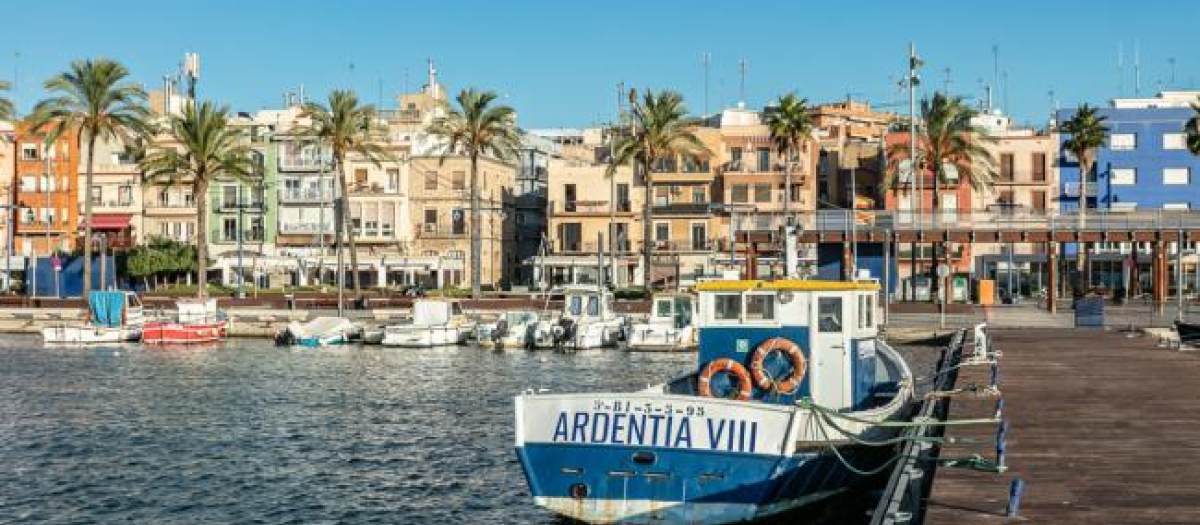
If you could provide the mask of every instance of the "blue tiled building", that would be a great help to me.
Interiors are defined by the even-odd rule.
[[[1186,149],[1183,128],[1187,120],[1195,114],[1189,104],[1200,102],[1200,91],[1161,92],[1157,97],[1142,99],[1115,99],[1110,107],[1098,109],[1109,129],[1109,141],[1098,150],[1094,171],[1088,180],[1089,208],[1114,211],[1129,210],[1200,209],[1200,157],[1194,156]],[[1080,181],[1080,166],[1069,152],[1061,151],[1060,156],[1060,207],[1065,211],[1079,209]],[[1058,123],[1066,122],[1074,115],[1075,109],[1059,110],[1055,116]],[[1060,147],[1070,136],[1060,133],[1059,141]]]

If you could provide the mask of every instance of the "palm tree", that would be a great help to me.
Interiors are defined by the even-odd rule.
[[[681,95],[671,90],[665,90],[658,93],[648,90],[639,102],[634,91],[630,93],[633,126],[629,133],[619,139],[615,146],[610,171],[621,165],[630,164],[641,168],[642,175],[645,179],[643,211],[643,286],[648,291],[651,287],[653,195],[653,173],[655,164],[673,159],[679,156],[696,157],[710,152],[693,131],[702,123],[699,119],[689,117]]]
[[[229,177],[244,181],[254,173],[254,163],[244,133],[230,124],[228,107],[217,108],[212,102],[202,102],[198,108],[194,105],[185,105],[182,115],[170,117],[167,132],[171,141],[177,143],[179,147],[165,146],[153,148],[140,163],[146,178],[155,179],[173,184],[190,184],[197,207],[198,218],[196,246],[197,272],[199,279],[197,297],[207,297],[207,223],[208,185],[218,177]]]
[[[328,97],[328,106],[314,102],[304,103],[300,117],[309,119],[310,123],[298,130],[301,136],[328,145],[332,152],[335,170],[337,174],[340,194],[338,200],[339,213],[335,213],[339,240],[337,249],[342,250],[340,239],[344,238],[348,240],[356,304],[361,300],[362,294],[354,229],[348,226],[347,216],[350,212],[348,187],[345,163],[349,155],[356,154],[378,166],[383,160],[391,158],[378,143],[378,137],[375,132],[376,108],[369,104],[361,104],[354,92],[349,90],[333,90]]]
[[[793,165],[799,162],[799,155],[803,146],[810,137],[813,129],[813,115],[806,99],[797,97],[793,92],[779,98],[776,105],[767,109],[765,117],[771,138],[778,152],[785,160],[785,188],[783,204],[783,212],[786,222],[790,216],[790,210],[792,190],[792,173]]]
[[[1075,156],[1080,166],[1079,199],[1079,219],[1081,227],[1085,225],[1088,202],[1087,180],[1095,164],[1095,151],[1105,143],[1109,130],[1104,124],[1106,117],[1097,114],[1096,109],[1083,103],[1076,111],[1071,119],[1061,124],[1058,131],[1070,136],[1063,142],[1063,147]],[[1090,245],[1085,242],[1077,259],[1078,266],[1077,270],[1083,272],[1085,281],[1090,287],[1091,279],[1090,264],[1087,259]]]
[[[481,91],[467,87],[456,96],[457,107],[446,106],[445,114],[432,122],[428,130],[431,135],[439,137],[447,143],[439,162],[444,162],[448,155],[460,154],[470,158],[470,183],[471,229],[470,236],[471,252],[472,298],[478,299],[481,295],[482,264],[481,209],[478,180],[478,161],[481,156],[490,156],[501,159],[511,158],[520,147],[520,139],[517,132],[515,111],[508,105],[492,105],[498,96],[492,91]]]
[[[0,96],[0,120],[7,120],[13,117],[15,110],[12,101],[5,97]],[[7,91],[11,89],[11,87],[9,83],[5,81],[0,81],[0,91]]]
[[[940,213],[940,186],[950,182],[948,175],[953,168],[960,181],[964,180],[979,192],[989,190],[996,172],[994,159],[986,146],[994,142],[983,129],[973,124],[971,119],[978,114],[960,99],[935,92],[933,98],[921,101],[920,118],[924,123],[916,139],[918,162],[913,174],[933,173],[932,214],[935,222]],[[901,160],[909,158],[909,147],[905,144],[898,143],[891,146],[889,151],[890,179],[894,178]],[[932,262],[934,267],[938,267],[938,254],[935,248]],[[932,289],[937,292],[937,279]]]
[[[31,129],[47,131],[45,140],[49,145],[66,133],[73,133],[76,149],[80,150],[86,139],[87,153],[84,192],[90,192],[93,185],[95,146],[98,139],[115,140],[128,143],[147,132],[148,112],[144,104],[146,95],[140,86],[126,81],[128,70],[118,62],[103,58],[73,61],[68,69],[47,81],[44,86],[54,96],[37,103],[30,118]],[[83,290],[85,295],[91,290],[92,234],[92,199],[84,198],[84,243]]]
[[[1186,145],[1189,151],[1194,155],[1200,155],[1200,103],[1194,103],[1190,105],[1195,114],[1188,120],[1184,128],[1186,136]]]

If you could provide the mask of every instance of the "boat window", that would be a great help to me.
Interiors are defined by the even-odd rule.
[[[588,297],[587,312],[588,316],[599,316],[600,312],[599,303],[599,298],[595,296]]]
[[[656,317],[665,318],[670,317],[672,313],[672,301],[669,299],[661,299],[656,302],[655,315]]]
[[[582,314],[582,297],[577,295],[568,297],[568,313],[574,316],[578,316]]]
[[[842,297],[820,297],[818,300],[818,309],[819,331],[825,333],[837,333],[842,331]]]
[[[865,312],[863,316],[865,320],[864,328],[872,328],[874,325],[873,313],[874,315],[874,300],[872,294],[864,295]]]
[[[689,299],[685,297],[679,297],[675,304],[675,311],[677,312],[676,323],[676,328],[682,328],[691,325],[692,321],[692,312],[691,303]]]
[[[746,299],[746,320],[775,320],[775,294],[747,294]]]
[[[740,294],[716,294],[714,298],[715,311],[714,316],[716,320],[739,320],[741,312],[741,299]]]

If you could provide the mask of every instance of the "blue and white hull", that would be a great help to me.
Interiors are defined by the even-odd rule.
[[[588,523],[671,524],[725,524],[763,518],[809,504],[845,490],[862,478],[849,469],[873,470],[888,459],[891,449],[857,446],[843,432],[865,440],[881,440],[893,435],[887,430],[846,421],[834,428],[819,415],[805,408],[656,393],[584,395],[526,395],[517,398],[517,451],[536,504],[556,513]],[[899,415],[908,406],[907,396],[898,396],[893,404],[853,416],[882,421]],[[831,453],[836,446],[843,460]]]

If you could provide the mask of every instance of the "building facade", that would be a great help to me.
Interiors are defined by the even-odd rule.
[[[71,251],[83,240],[79,238],[79,185],[77,180],[80,154],[74,140],[74,133],[64,133],[54,144],[46,144],[44,135],[33,131],[27,123],[19,122],[16,126],[14,137],[15,146],[9,204],[19,207],[13,231],[15,251],[26,256],[46,256],[58,251]]]

